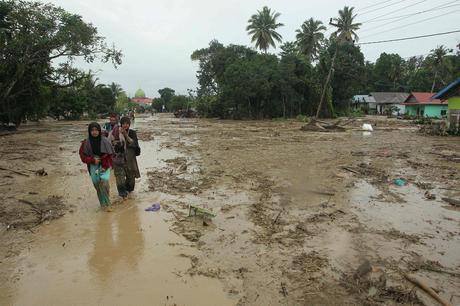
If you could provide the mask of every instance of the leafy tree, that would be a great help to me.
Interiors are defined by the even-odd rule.
[[[296,30],[297,35],[296,36],[297,42],[300,47],[301,52],[311,61],[313,61],[317,59],[322,40],[324,39],[324,32],[326,28],[321,21],[310,18],[304,22],[301,26],[301,28]]]
[[[174,112],[178,110],[182,110],[187,109],[190,107],[191,100],[189,96],[181,95],[176,95],[172,97],[168,105],[168,110]]]
[[[263,50],[266,54],[270,46],[276,48],[275,41],[280,42],[282,41],[282,37],[276,30],[280,27],[285,25],[282,23],[278,23],[277,20],[281,13],[273,12],[266,6],[264,6],[261,11],[258,11],[257,14],[252,15],[248,22],[249,23],[246,29],[248,33],[251,37],[251,41],[255,43],[256,48]]]
[[[354,7],[348,8],[350,7],[346,6],[341,10],[339,10],[339,16],[331,20],[330,24],[338,29],[332,33],[331,38],[337,42],[340,45],[348,43],[353,43],[354,41],[358,41],[358,36],[355,32],[360,28],[361,24],[359,23],[354,23],[354,19],[355,19],[357,15],[353,13]],[[334,69],[336,56],[337,56],[338,48],[336,48],[333,56],[331,62],[330,68],[324,85],[316,115],[317,119],[319,117],[322,107],[323,102],[325,97],[331,75]]]
[[[285,42],[284,44],[280,46],[281,50],[280,55],[282,57],[290,56],[294,56],[298,55],[300,51],[297,42]]]
[[[0,68],[0,121],[7,123],[12,122],[19,126],[21,120],[42,115],[47,103],[44,98],[47,92],[53,91],[49,87],[60,88],[69,87],[80,80],[85,78],[85,74],[72,66],[76,57],[90,63],[100,59],[103,63],[111,61],[115,66],[121,64],[121,52],[112,47],[107,46],[103,37],[99,36],[94,26],[83,21],[81,16],[69,13],[63,9],[50,4],[45,4],[38,2],[16,1],[1,2],[0,9]],[[56,61],[60,64],[53,65]]]
[[[377,91],[398,91],[401,89],[399,83],[401,81],[404,74],[403,70],[404,68],[404,60],[397,54],[388,54],[384,52],[380,56],[377,60],[375,64],[374,71],[374,75],[377,81],[375,85]]]
[[[166,109],[171,110],[170,104],[175,95],[175,90],[167,87],[162,89],[158,90],[159,95],[160,93],[160,98],[154,100],[153,103],[153,107],[158,110],[158,111],[162,109],[163,105],[165,105]]]
[[[217,94],[217,87],[214,68],[212,62],[213,62],[213,58],[218,51],[222,50],[224,46],[216,40],[214,40],[209,43],[209,47],[194,51],[191,57],[192,61],[199,61],[199,69],[197,73],[197,77],[199,85],[197,92],[198,97]]]
[[[116,99],[115,110],[120,113],[121,112],[126,111],[128,108],[129,110],[129,99],[126,93],[127,92],[122,91],[120,92],[119,92]]]
[[[435,88],[436,83],[436,79],[437,79],[440,72],[444,67],[445,61],[446,56],[448,53],[453,51],[446,48],[445,46],[441,45],[431,51],[429,56],[428,57],[429,62],[430,60],[430,65],[433,71],[434,71],[433,84],[432,82],[431,92],[433,92]]]

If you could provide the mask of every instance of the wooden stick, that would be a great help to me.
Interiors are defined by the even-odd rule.
[[[274,220],[272,224],[275,225],[277,222],[281,214],[284,210],[283,208],[278,214]]]
[[[334,196],[335,194],[336,193],[325,191],[311,190],[307,190],[307,191],[318,194],[323,195],[330,196]]]
[[[460,277],[460,273],[453,272],[444,270],[431,267],[427,266],[422,266],[421,269],[434,272],[443,273],[453,276],[458,277]]]
[[[8,171],[16,174],[28,177],[30,177],[29,175],[24,173],[9,169],[1,167],[0,166],[0,170]]]
[[[454,306],[442,298],[432,289],[417,279],[407,274],[403,273],[403,275],[407,280],[416,285],[424,291],[443,306]]]
[[[451,205],[458,207],[460,207],[460,200],[453,199],[451,198],[443,197],[442,200],[450,204]]]
[[[356,174],[360,174],[359,171],[358,171],[346,166],[343,166],[342,169],[343,169]]]

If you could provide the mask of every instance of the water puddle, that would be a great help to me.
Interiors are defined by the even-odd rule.
[[[352,205],[361,222],[367,225],[370,229],[375,230],[391,231],[395,230],[404,234],[411,235],[415,235],[421,238],[421,244],[416,245],[418,250],[425,250],[427,254],[431,254],[431,260],[436,260],[447,266],[455,267],[458,263],[458,254],[460,254],[460,237],[459,232],[460,216],[460,212],[447,209],[446,204],[438,200],[427,200],[424,196],[424,192],[411,184],[402,187],[390,186],[389,191],[398,195],[406,202],[402,203],[382,201],[379,196],[382,191],[367,182],[362,180],[357,182],[354,188],[351,192],[351,197]],[[457,242],[452,244],[452,239]],[[440,190],[434,190],[435,193]],[[440,198],[439,192],[437,197]]]

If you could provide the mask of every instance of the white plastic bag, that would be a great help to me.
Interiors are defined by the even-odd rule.
[[[367,131],[368,131],[372,132],[373,130],[372,125],[370,124],[363,124],[362,126],[362,130]]]

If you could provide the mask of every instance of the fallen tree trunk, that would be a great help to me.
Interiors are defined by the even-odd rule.
[[[424,291],[443,306],[454,306],[442,298],[431,288],[417,279],[407,274],[403,273],[403,276],[409,281]]]

